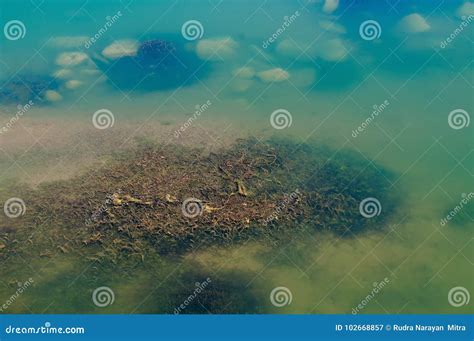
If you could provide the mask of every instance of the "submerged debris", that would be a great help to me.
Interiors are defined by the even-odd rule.
[[[151,201],[146,201],[136,198],[133,197],[129,195],[122,195],[117,193],[113,193],[112,196],[112,204],[115,206],[121,206],[127,204],[149,205],[153,205]]]
[[[359,203],[366,197],[376,197],[385,203],[388,175],[382,169],[367,167],[367,163],[348,155],[336,157],[326,150],[305,145],[298,146],[284,141],[271,141],[263,143],[250,139],[239,141],[230,149],[204,156],[200,150],[174,147],[149,147],[134,154],[117,155],[116,161],[72,180],[43,184],[40,188],[22,193],[22,197],[28,204],[28,214],[8,222],[8,240],[31,239],[39,256],[48,257],[52,249],[63,253],[78,252],[94,259],[104,258],[137,257],[144,260],[146,252],[175,253],[208,244],[232,242],[264,234],[273,237],[307,226],[315,230],[329,230],[339,234],[349,236],[362,230],[377,227],[391,209],[384,205],[384,214],[368,220],[359,213]],[[0,247],[0,255],[26,248],[26,243],[19,243]],[[7,226],[0,222],[0,238]],[[35,231],[34,238],[30,237],[31,231]]]

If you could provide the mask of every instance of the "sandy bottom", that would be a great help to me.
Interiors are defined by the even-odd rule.
[[[249,136],[255,136],[260,139],[270,136],[271,132],[234,123],[230,124],[228,120],[220,119],[202,119],[194,122],[189,126],[184,127],[184,119],[166,120],[134,121],[122,122],[118,125],[102,130],[96,128],[90,123],[83,120],[53,119],[34,119],[25,117],[18,121],[7,131],[0,135],[0,182],[13,179],[34,186],[46,181],[51,181],[70,178],[93,167],[100,167],[113,153],[132,149],[147,143],[154,143],[166,145],[172,144],[202,148],[204,153],[210,152],[229,146],[239,138],[245,138]],[[9,118],[3,117],[1,121],[6,122]]]

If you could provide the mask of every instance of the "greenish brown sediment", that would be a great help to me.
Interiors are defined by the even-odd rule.
[[[390,207],[384,205],[384,215],[368,220],[360,215],[359,202],[367,197],[375,197],[386,203],[389,174],[350,154],[334,152],[323,148],[280,141],[260,142],[254,139],[239,140],[232,148],[205,155],[201,149],[190,149],[173,146],[146,146],[137,151],[117,154],[112,161],[102,167],[71,180],[47,183],[34,190],[21,186],[14,186],[2,192],[2,199],[14,196],[24,199],[27,209],[26,214],[18,218],[5,220],[0,224],[0,257],[5,259],[18,253],[47,258],[59,253],[76,253],[92,261],[114,260],[130,257],[144,259],[149,252],[180,253],[196,246],[232,242],[265,235],[276,239],[304,226],[333,231],[339,235],[350,236],[362,231],[379,227],[382,220],[389,216]],[[196,216],[183,214],[183,203],[191,198],[198,199]]]

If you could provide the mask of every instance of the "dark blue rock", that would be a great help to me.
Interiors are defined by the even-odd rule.
[[[35,102],[44,102],[44,95],[47,90],[53,90],[58,88],[58,83],[54,78],[47,76],[39,76],[23,75],[21,76],[17,75],[0,83],[0,103],[19,105],[23,105],[31,100]]]
[[[109,63],[92,58],[113,84],[123,90],[147,91],[160,90],[168,90],[190,85],[207,76],[209,68],[206,62],[199,59],[193,51],[186,51],[180,40],[175,41],[168,39],[156,39],[143,42],[138,48],[136,56],[128,56],[122,57]]]

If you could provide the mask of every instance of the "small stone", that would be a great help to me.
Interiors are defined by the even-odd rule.
[[[51,102],[56,102],[62,100],[62,96],[56,91],[52,90],[47,90],[45,93],[45,99],[46,99]]]

